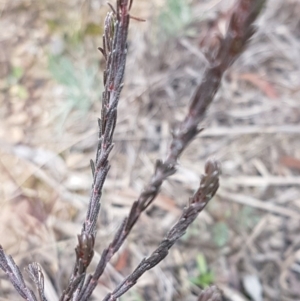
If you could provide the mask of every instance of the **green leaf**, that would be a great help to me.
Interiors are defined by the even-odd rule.
[[[198,270],[200,274],[204,274],[207,273],[208,270],[206,260],[203,254],[199,254],[197,257],[197,264]]]
[[[197,259],[198,276],[196,277],[191,278],[190,281],[194,283],[194,284],[203,288],[208,286],[212,284],[214,281],[214,274],[209,269],[204,255],[202,254],[198,254]]]

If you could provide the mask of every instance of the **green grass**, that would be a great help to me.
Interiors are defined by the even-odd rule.
[[[172,37],[177,36],[183,33],[185,27],[191,22],[192,18],[191,8],[187,0],[167,0],[166,5],[159,15],[158,20],[158,24],[161,33],[167,37]]]
[[[65,101],[59,106],[59,110],[55,113],[60,116],[64,122],[68,116],[72,111],[76,111],[78,113],[87,113],[94,102],[99,100],[103,89],[99,71],[95,62],[92,67],[86,66],[77,66],[68,56],[49,56],[48,67],[50,73],[57,83],[63,87],[65,97]]]
[[[196,285],[202,288],[208,287],[209,286],[214,283],[214,279],[215,279],[213,272],[209,270],[205,257],[201,252],[197,257],[197,265],[198,275],[190,280]]]

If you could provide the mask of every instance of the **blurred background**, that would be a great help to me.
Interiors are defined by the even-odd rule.
[[[154,205],[144,214],[122,249],[113,259],[94,293],[94,298],[99,301],[146,256],[152,252],[178,217],[197,185],[206,159],[215,158],[222,162],[221,187],[216,196],[162,263],[142,277],[135,287],[121,299],[125,301],[160,300],[195,300],[200,289],[212,284],[218,285],[230,301],[271,301],[300,300],[300,56],[300,0],[270,0],[257,23],[258,30],[245,52],[224,76],[221,87],[202,125],[205,129],[182,156],[177,173],[166,181]],[[97,119],[101,110],[102,74],[105,63],[97,47],[102,45],[103,22],[108,9],[105,0],[0,0],[0,243],[22,268],[32,261],[40,262],[44,270],[48,300],[56,301],[67,282],[75,258],[74,249],[85,213],[92,179],[89,160],[94,159],[97,140]],[[226,14],[221,14],[234,2],[222,0],[134,0],[132,15],[147,22],[131,21],[125,85],[121,98],[110,171],[104,189],[95,256],[91,266],[92,271],[102,251],[109,243],[116,229],[152,173],[155,160],[165,156],[172,128],[184,115],[194,89],[200,80],[206,64],[199,46],[213,18],[219,18],[218,27],[221,32],[226,29]],[[0,300],[21,300],[1,272],[0,277]]]

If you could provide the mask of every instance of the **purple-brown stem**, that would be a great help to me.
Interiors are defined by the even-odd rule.
[[[220,171],[218,162],[214,161],[207,161],[205,168],[205,175],[202,175],[199,187],[198,189],[190,200],[188,206],[184,209],[182,214],[178,221],[174,225],[167,234],[156,250],[148,257],[143,259],[136,269],[117,286],[114,291],[108,294],[102,301],[115,301],[130,289],[145,272],[151,269],[163,260],[168,254],[169,250],[179,238],[183,236],[189,226],[196,218],[215,194],[219,186],[219,177]]]
[[[127,37],[130,17],[129,12],[132,2],[127,0],[118,0],[115,9],[110,5],[112,12],[108,13],[106,18],[103,39],[103,48],[99,48],[103,55],[106,61],[106,69],[104,72],[104,88],[102,103],[101,120],[99,120],[99,141],[97,149],[95,162],[91,161],[91,165],[93,176],[93,181],[89,205],[85,221],[84,221],[81,233],[78,237],[78,244],[76,248],[76,262],[68,286],[64,291],[59,301],[80,300],[83,286],[85,281],[86,271],[93,257],[96,232],[96,225],[100,209],[100,202],[103,185],[110,167],[108,158],[113,146],[113,136],[117,119],[117,108],[121,91],[123,87],[123,81],[126,62],[127,48]]]
[[[165,161],[156,161],[155,171],[146,187],[139,197],[132,205],[129,215],[125,218],[111,243],[108,248],[103,251],[95,272],[85,286],[83,291],[84,301],[88,298],[96,286],[98,280],[103,273],[107,264],[122,245],[143,211],[151,204],[159,192],[161,185],[167,178],[175,173],[177,162],[181,154],[200,131],[199,124],[203,119],[206,111],[213,99],[219,87],[224,72],[229,68],[242,52],[246,44],[254,32],[254,27],[253,23],[264,5],[265,0],[238,0],[232,11],[227,32],[224,37],[220,37],[219,47],[213,56],[207,53],[209,65],[205,71],[201,82],[197,87],[190,104],[187,114],[185,118],[174,132]]]

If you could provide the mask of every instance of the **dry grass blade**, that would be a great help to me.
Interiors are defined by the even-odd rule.
[[[292,218],[299,219],[300,219],[300,214],[297,212],[291,209],[286,208],[282,206],[276,205],[269,202],[264,202],[260,200],[256,199],[252,197],[236,193],[231,193],[222,189],[218,190],[218,195],[222,197],[225,200],[229,200],[229,201],[238,203],[269,212]]]

